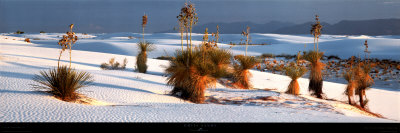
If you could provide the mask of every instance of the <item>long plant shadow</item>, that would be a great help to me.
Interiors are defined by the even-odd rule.
[[[105,74],[99,74],[101,75],[113,77],[123,79],[131,80],[136,81],[143,82],[151,84],[155,84],[163,86],[167,85],[162,83],[161,83],[148,80],[138,78],[130,77],[119,76],[115,75]]]
[[[135,91],[147,93],[153,94],[157,94],[150,91],[140,89],[136,88],[134,88],[123,86],[111,84],[103,83],[95,82],[91,85],[93,86],[104,87],[113,88],[126,90]]]
[[[40,91],[25,91],[9,90],[0,90],[0,94],[8,93],[13,94],[23,94],[34,95],[49,96],[50,96],[50,94]]]
[[[34,76],[35,75],[23,73],[10,72],[4,71],[0,71],[0,76],[3,77],[17,78],[26,79],[32,79]]]
[[[49,68],[36,66],[24,64],[15,62],[10,62],[6,61],[6,63],[12,64],[18,66],[29,68],[42,69],[47,69]]]
[[[3,55],[15,56],[24,57],[31,58],[42,59],[47,60],[58,61],[58,59],[55,59],[43,57],[28,56],[24,55],[10,54],[5,54]],[[89,66],[95,67],[99,67],[101,65],[96,64],[84,63],[82,62],[72,61],[72,63],[77,64]],[[60,62],[70,63],[69,62],[69,60],[60,60]]]

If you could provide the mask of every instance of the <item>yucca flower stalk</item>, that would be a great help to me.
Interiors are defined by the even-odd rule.
[[[324,27],[320,24],[319,20],[319,16],[317,15],[315,15],[315,20],[316,20],[315,24],[313,24],[311,29],[310,31],[311,33],[314,37],[314,51],[317,51],[318,53],[319,48],[318,50],[318,41],[321,34],[322,27]],[[317,46],[317,48],[315,47],[316,46]],[[316,42],[316,45],[315,44]]]
[[[142,15],[142,29],[143,35],[142,33],[143,37],[142,41],[144,42],[145,41],[144,36],[144,31],[148,21],[148,17],[145,13],[143,17]]]
[[[60,64],[59,63],[61,58],[62,52],[69,48],[70,62],[69,68],[70,66],[71,68],[72,60],[72,47],[78,39],[78,38],[72,30],[74,26],[72,23],[69,27],[70,29],[71,30],[65,33],[68,35],[63,35],[63,38],[60,40],[59,40],[58,44],[60,45],[62,49],[61,49],[58,61],[58,67],[60,67]]]
[[[247,52],[248,46],[250,39],[249,41],[249,36],[250,32],[249,34],[250,30],[250,28],[251,27],[247,26],[246,31],[242,31],[241,35],[242,35],[246,38],[245,42],[246,40],[246,47],[245,52],[245,56],[247,56]]]

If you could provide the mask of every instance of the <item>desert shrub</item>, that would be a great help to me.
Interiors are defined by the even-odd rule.
[[[248,69],[250,69],[254,68],[257,64],[258,63],[255,57],[246,56],[240,55],[234,56],[235,60],[239,63],[235,63],[233,67],[233,85],[238,88],[243,89],[249,89],[253,87],[249,81],[251,76],[252,76]]]
[[[27,37],[24,41],[28,43],[31,43],[30,39],[28,38]]]
[[[304,75],[307,71],[308,70],[304,67],[296,65],[291,65],[287,67],[285,67],[285,74],[291,78],[291,81],[286,92],[286,93],[295,95],[299,95],[300,89],[299,83],[298,83],[297,79]]]
[[[276,56],[274,54],[270,53],[264,53],[259,57],[264,58],[274,58]]]
[[[369,73],[370,73],[371,69],[371,68],[369,64],[365,64],[359,63],[355,69],[354,71],[355,77],[355,81],[357,82],[357,86],[355,90],[355,94],[358,95],[359,95],[360,100],[359,100],[361,108],[365,108],[366,105],[368,101],[366,98],[366,94],[365,92],[367,88],[368,90],[370,86],[373,85],[374,82],[372,78]]]
[[[355,103],[353,98],[355,90],[356,86],[357,88],[357,83],[355,79],[354,69],[352,68],[351,68],[347,70],[344,74],[345,79],[348,83],[346,87],[346,89],[344,93],[348,96],[348,101],[350,105],[354,105]]]
[[[17,34],[24,34],[24,32],[19,30],[18,30],[14,33]]]
[[[136,63],[138,71],[141,73],[146,73],[148,67],[146,63],[147,63],[147,52],[153,51],[155,48],[155,46],[151,43],[146,41],[144,42],[140,42],[137,44],[139,49],[139,53],[137,57]]]
[[[42,71],[41,70],[40,75],[35,75],[33,79],[36,82],[40,84],[41,85],[34,85],[33,84],[34,88],[47,90],[47,92],[55,96],[55,97],[65,101],[73,101],[79,98],[79,96],[77,92],[76,91],[81,88],[85,87],[89,85],[93,82],[93,79],[90,73],[84,72],[80,72],[76,70],[68,68],[67,66],[61,66],[56,68],[51,69],[48,71]]]
[[[118,70],[125,69],[127,64],[127,60],[126,58],[124,59],[122,64],[118,62],[115,61],[115,58],[111,58],[108,63],[103,63],[100,65],[100,69],[101,68],[104,70]]]
[[[38,33],[47,33],[45,31],[41,31]]]

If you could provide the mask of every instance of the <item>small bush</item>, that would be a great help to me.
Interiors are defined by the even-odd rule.
[[[40,75],[35,75],[33,79],[34,81],[39,83],[41,85],[33,85],[34,88],[47,90],[47,92],[64,101],[74,101],[78,99],[79,97],[78,93],[76,91],[81,88],[85,87],[89,85],[93,82],[93,77],[89,74],[91,73],[84,72],[80,72],[76,70],[68,68],[67,66],[62,66],[60,67],[51,69],[48,71],[42,71],[41,70]]]
[[[31,43],[30,39],[28,38],[27,37],[24,41],[28,43]]]
[[[274,54],[268,53],[264,53],[259,57],[264,58],[274,58],[276,56]]]
[[[103,63],[99,66],[104,70],[118,70],[125,69],[127,64],[127,59],[125,58],[122,64],[118,62],[115,61],[115,58],[111,58],[109,61],[109,63]]]
[[[24,34],[24,32],[19,30],[18,30],[14,33],[17,34]]]
[[[40,33],[47,33],[44,31],[40,31]]]

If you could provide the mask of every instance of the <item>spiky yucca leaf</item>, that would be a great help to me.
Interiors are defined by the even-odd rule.
[[[83,87],[85,87],[89,85],[93,82],[93,78],[90,73],[84,72],[80,72],[76,70],[72,69],[70,69],[66,66],[62,66],[60,67],[51,69],[48,71],[42,71],[41,70],[40,75],[35,75],[33,79],[36,82],[40,84],[41,85],[33,85],[34,88],[48,90],[46,91],[58,98],[65,101],[73,101],[77,99],[79,94],[75,91]]]

